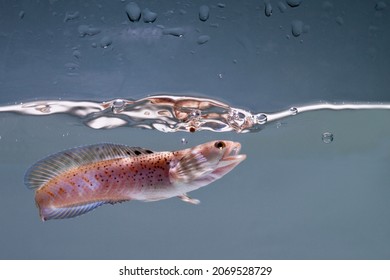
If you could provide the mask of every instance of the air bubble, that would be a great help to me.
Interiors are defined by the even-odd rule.
[[[262,113],[261,113],[255,116],[255,118],[257,123],[260,124],[264,124],[266,123],[268,119],[266,114]]]
[[[125,101],[121,99],[118,99],[112,102],[112,109],[113,113],[117,114],[118,113],[122,112],[124,110],[126,103]]]
[[[333,143],[334,138],[333,134],[329,132],[324,132],[322,135],[322,141],[327,144],[331,143],[332,141]]]
[[[289,110],[291,114],[292,115],[296,115],[298,113],[298,109],[295,107],[291,107]]]
[[[188,140],[186,138],[182,138],[181,141],[182,144],[184,145],[188,144]]]

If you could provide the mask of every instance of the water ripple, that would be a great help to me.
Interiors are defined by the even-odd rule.
[[[24,103],[6,106],[0,106],[0,112],[34,115],[69,114],[79,117],[84,124],[95,129],[107,129],[124,126],[158,130],[164,132],[175,132],[182,131],[193,132],[206,130],[216,132],[225,132],[234,131],[240,133],[260,131],[267,123],[293,116],[304,112],[320,110],[345,110],[368,109],[390,109],[390,103],[344,103],[338,104],[322,102],[303,106],[295,106],[283,111],[270,113],[252,113],[244,109],[236,108],[217,100],[190,96],[156,95],[137,100],[125,99],[115,99],[103,102],[83,101],[45,100]]]

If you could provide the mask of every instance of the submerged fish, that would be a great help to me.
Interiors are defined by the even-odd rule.
[[[104,204],[112,204],[129,200],[156,201],[177,196],[183,201],[194,204],[199,204],[198,200],[189,197],[187,193],[209,184],[225,175],[245,159],[246,155],[239,154],[241,143],[221,140],[203,144],[187,149],[170,152],[156,152],[146,149],[115,144],[98,144],[70,149],[47,157],[34,164],[26,173],[25,182],[28,188],[35,189],[35,200],[42,220],[69,218],[86,213]]]

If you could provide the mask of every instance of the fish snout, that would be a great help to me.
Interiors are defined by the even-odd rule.
[[[246,159],[246,155],[244,154],[239,154],[239,153],[241,149],[241,144],[238,142],[231,142],[230,145],[227,145],[226,149],[221,160],[221,161],[228,162],[230,163],[228,164],[235,163],[239,163],[245,159]]]

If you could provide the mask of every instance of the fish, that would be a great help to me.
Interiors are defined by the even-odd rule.
[[[36,162],[27,170],[24,181],[27,188],[35,190],[35,201],[41,220],[62,219],[76,217],[91,211],[105,204],[114,204],[122,202],[135,200],[142,201],[157,201],[174,197],[191,204],[197,204],[201,201],[190,197],[187,193],[198,189],[211,183],[227,174],[247,157],[243,154],[239,154],[242,145],[238,142],[222,140],[216,140],[182,150],[158,152],[139,147],[131,147],[126,145],[107,143],[95,144],[73,148],[56,153]]]

